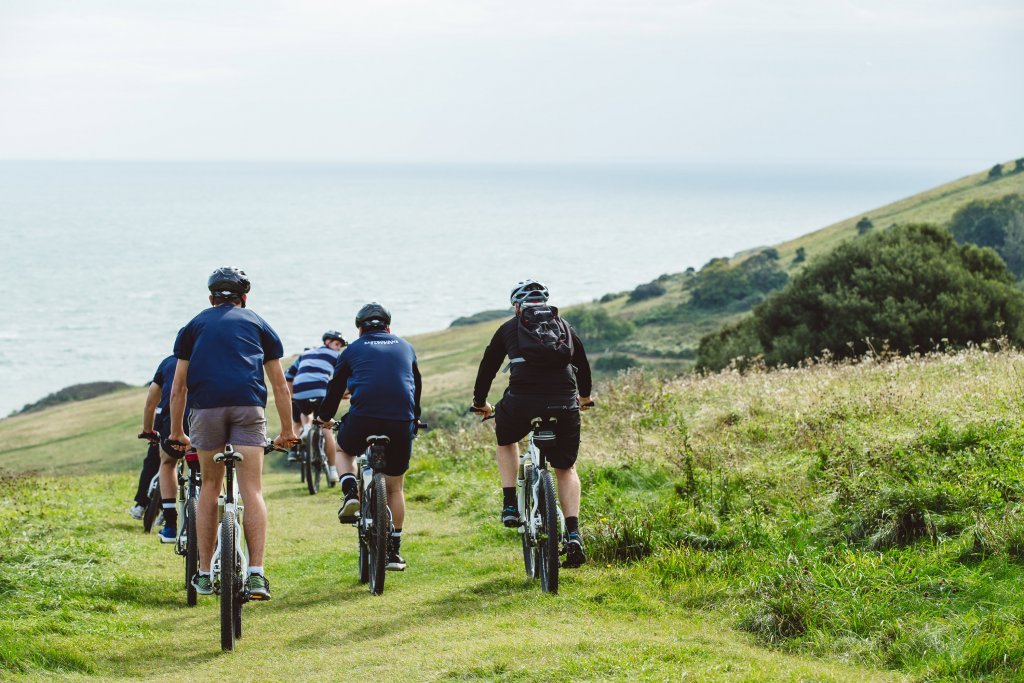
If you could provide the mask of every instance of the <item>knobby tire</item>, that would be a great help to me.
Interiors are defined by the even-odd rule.
[[[238,582],[235,549],[235,517],[234,512],[225,509],[220,526],[220,614],[221,646],[224,651],[234,650],[235,632],[235,604],[241,591]]]
[[[320,482],[322,471],[322,456],[318,451],[318,447],[313,443],[319,440],[314,440],[311,434],[309,445],[305,453],[304,462],[307,468],[306,473],[306,478],[307,488],[310,495],[316,495],[319,490]]]
[[[375,595],[383,594],[387,557],[387,551],[390,529],[390,522],[387,507],[386,485],[384,475],[380,473],[375,473],[371,484],[370,499],[370,507],[373,523],[368,535],[370,580],[370,592]]]
[[[542,592],[556,594],[558,590],[559,570],[559,541],[557,507],[553,481],[550,472],[541,469],[537,474],[540,484],[539,489],[538,508],[541,518],[541,527],[538,531],[538,570],[540,574]]]
[[[520,534],[522,546],[525,572],[528,579],[536,578],[536,564],[534,554],[534,547],[531,541],[530,530],[530,526],[528,522],[523,525],[523,530]],[[524,473],[524,509],[520,511],[521,518],[528,521],[532,506],[532,482],[533,472],[532,468],[527,467]]]
[[[150,491],[150,501],[144,512],[143,519],[143,529],[145,533],[150,533],[156,520],[160,513],[162,508],[159,487]]]
[[[195,588],[192,584],[192,580],[198,570],[198,541],[196,527],[197,501],[195,497],[191,497],[187,500],[184,513],[185,517],[186,552],[185,557],[185,568],[187,599],[188,606],[195,606],[197,602],[197,593]]]

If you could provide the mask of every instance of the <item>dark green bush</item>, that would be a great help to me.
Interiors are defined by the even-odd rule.
[[[614,353],[598,357],[594,362],[593,366],[595,370],[603,372],[615,372],[639,366],[639,362],[630,355],[619,353]]]
[[[692,289],[691,304],[698,309],[725,309],[744,301],[746,306],[738,306],[738,310],[744,310],[755,304],[761,295],[784,286],[789,277],[777,264],[778,252],[772,249],[762,251],[749,257],[736,266],[730,265],[728,259],[713,259],[700,272]]]
[[[487,321],[508,318],[513,315],[513,311],[510,307],[503,309],[495,309],[483,311],[467,316],[457,318],[451,322],[450,327],[464,326]]]
[[[653,281],[649,283],[639,285],[630,293],[628,303],[634,303],[652,298],[656,298],[665,294],[667,290],[659,281]]]
[[[590,346],[603,347],[614,344],[627,338],[634,332],[635,327],[629,320],[611,316],[605,309],[595,306],[584,306],[576,309],[570,313],[565,314],[565,318],[573,327],[585,345]]]
[[[971,243],[981,247],[991,247],[997,251],[1017,278],[1024,276],[1024,198],[1016,194],[1012,194],[993,200],[978,200],[970,202],[955,213],[950,224],[950,229],[955,239],[961,244]]]

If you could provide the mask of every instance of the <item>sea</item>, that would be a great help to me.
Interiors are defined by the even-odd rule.
[[[978,170],[961,164],[787,165],[387,166],[318,163],[138,162],[10,162],[0,162],[0,415],[5,415],[68,385],[97,380],[118,380],[141,385],[150,379],[160,360],[171,352],[176,331],[207,305],[206,277],[216,266],[234,265],[246,270],[253,284],[248,304],[279,332],[290,355],[318,342],[325,328],[354,333],[353,318],[360,305],[375,300],[391,308],[395,333],[409,335],[446,328],[457,317],[506,306],[511,286],[527,276],[546,282],[556,305],[584,302],[757,246],[776,244]]]

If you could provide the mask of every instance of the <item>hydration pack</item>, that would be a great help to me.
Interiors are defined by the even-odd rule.
[[[517,329],[519,350],[522,361],[535,366],[558,369],[566,367],[570,362],[574,352],[571,332],[568,324],[558,317],[557,308],[545,305],[523,306],[519,316]],[[520,359],[513,359],[511,363],[520,362]]]

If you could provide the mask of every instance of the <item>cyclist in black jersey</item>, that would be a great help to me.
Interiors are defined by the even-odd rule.
[[[545,447],[544,455],[556,473],[558,494],[565,517],[566,533],[565,545],[567,556],[563,566],[576,567],[586,561],[579,528],[580,480],[574,466],[578,453],[580,438],[580,411],[591,407],[592,380],[590,366],[583,345],[575,331],[566,323],[572,342],[571,360],[563,367],[543,366],[527,361],[520,352],[520,317],[525,307],[546,305],[550,294],[544,285],[534,280],[526,280],[513,287],[510,299],[516,315],[499,327],[485,351],[480,364],[474,388],[473,407],[486,418],[494,413],[496,418],[497,460],[503,493],[502,522],[510,528],[519,524],[515,485],[519,458],[518,442],[530,432],[532,417],[558,416],[555,445]],[[505,357],[509,357],[510,384],[496,408],[487,402],[487,396],[494,378]],[[557,317],[557,309],[551,309]]]

